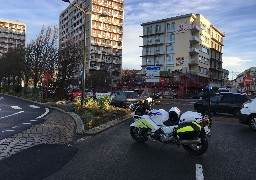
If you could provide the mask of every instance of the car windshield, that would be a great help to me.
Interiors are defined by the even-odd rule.
[[[125,92],[125,93],[128,99],[129,98],[137,98],[139,96],[137,92]]]

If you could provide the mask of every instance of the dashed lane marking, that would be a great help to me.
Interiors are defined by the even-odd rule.
[[[49,113],[49,109],[47,108],[44,109],[46,110],[45,113],[35,119],[39,119],[43,117]]]
[[[19,111],[19,112],[9,115],[1,117],[0,118],[1,119],[2,119],[16,115],[24,112],[25,111]]]
[[[30,125],[32,123],[21,123],[24,125]]]
[[[29,107],[37,109],[41,107],[34,105],[29,105]]]
[[[13,132],[14,130],[9,129],[7,130],[3,130],[6,132]]]
[[[36,122],[38,120],[30,120],[30,122]]]
[[[11,106],[11,108],[16,109],[20,109],[18,110],[23,109],[21,107],[17,106]]]
[[[204,178],[203,169],[201,164],[196,164],[196,180],[204,180]]]

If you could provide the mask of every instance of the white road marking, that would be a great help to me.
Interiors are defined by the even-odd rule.
[[[5,132],[13,132],[15,130],[5,130]]]
[[[34,108],[36,109],[37,107],[37,109],[40,108],[39,106],[33,105],[29,105],[29,107]]]
[[[4,98],[5,97],[0,97],[0,100],[3,100]]]
[[[196,180],[204,180],[203,169],[201,164],[196,164]]]
[[[30,120],[30,122],[36,122],[38,120]]]
[[[21,123],[24,125],[30,125],[32,123]]]
[[[14,129],[18,127],[19,126],[13,126],[15,127],[11,127]]]
[[[1,117],[0,118],[1,119],[2,119],[16,115],[24,112],[25,111],[19,111],[19,112],[9,115]]]
[[[46,112],[40,116],[35,119],[39,119],[43,117],[49,113],[49,109],[48,108],[44,108],[46,109]]]
[[[23,109],[21,107],[17,106],[10,106],[14,109]]]

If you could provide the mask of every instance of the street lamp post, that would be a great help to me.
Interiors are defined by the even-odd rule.
[[[71,5],[76,8],[81,12],[84,14],[84,22],[83,26],[84,32],[84,38],[83,51],[85,52],[83,52],[82,71],[82,88],[81,103],[81,107],[83,106],[85,93],[85,78],[86,72],[85,67],[87,51],[86,50],[86,28],[85,30],[86,15],[91,14],[92,14],[92,12],[84,10],[84,9],[79,6],[75,3],[71,3],[70,0],[62,0],[63,2],[67,2]],[[107,17],[107,15],[102,13],[101,15],[100,13],[100,17]]]
[[[85,27],[86,17],[87,14],[91,14],[91,12],[87,11],[86,11],[79,6],[75,3],[71,3],[70,0],[63,0],[61,1],[67,2],[71,5],[76,8],[81,12],[84,14],[84,23],[83,27],[84,31],[84,37],[83,52],[82,69],[82,86],[81,103],[81,107],[83,106],[85,93],[85,77],[86,69],[85,71],[86,55],[86,31]]]

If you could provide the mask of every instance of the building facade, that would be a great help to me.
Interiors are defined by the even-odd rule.
[[[209,80],[214,86],[221,86],[223,81],[225,70],[222,69],[222,61],[223,39],[226,36],[222,32],[212,25],[210,21],[200,14],[187,14],[183,15],[141,24],[143,29],[142,64],[142,70],[145,74],[145,68],[148,66],[160,66],[162,72],[163,71],[172,73],[173,72],[188,73],[194,76],[199,76]]]
[[[237,75],[237,77],[233,80],[231,85],[233,88],[237,88],[239,91],[244,92],[256,92],[256,67],[252,67],[248,69],[247,69],[243,72]],[[252,78],[252,82],[248,84],[245,84],[244,78],[247,76],[250,76]]]
[[[26,25],[23,23],[10,21],[8,20],[4,20],[0,19],[0,58],[3,54],[7,53],[8,49],[13,48],[17,48],[15,47],[21,46],[25,47],[25,41]]]
[[[59,38],[60,48],[65,47],[65,42],[66,44],[70,38],[75,42],[77,46],[83,46],[84,48],[83,54],[86,73],[89,74],[93,71],[105,71],[109,72],[113,80],[117,79],[121,76],[122,62],[122,53],[123,31],[124,5],[123,0],[76,0],[72,3],[77,5],[85,11],[86,15],[80,11],[77,7],[70,5],[60,14],[59,21],[59,25],[60,31]]]

